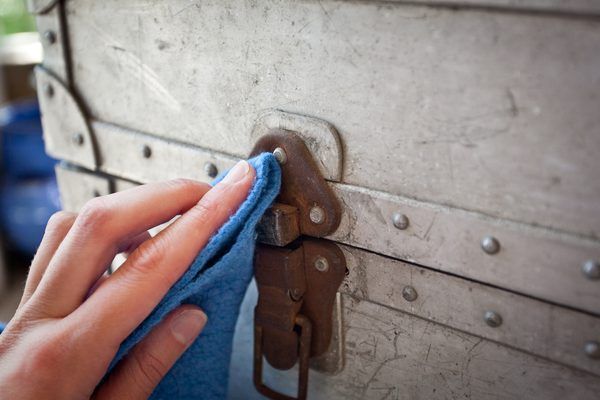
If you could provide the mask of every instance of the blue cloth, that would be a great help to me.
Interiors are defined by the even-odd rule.
[[[242,300],[253,273],[253,259],[257,223],[279,192],[281,177],[279,165],[271,153],[264,153],[248,161],[255,168],[257,177],[247,199],[229,220],[211,239],[205,248],[200,252],[187,271],[172,288],[146,320],[126,339],[112,363],[111,368],[158,323],[171,311],[182,304],[195,304],[201,307],[208,316],[208,323],[199,338],[178,361],[152,394],[152,399],[225,399],[227,394],[229,368],[234,330]]]

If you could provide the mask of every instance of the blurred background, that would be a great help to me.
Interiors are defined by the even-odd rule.
[[[60,208],[58,192],[54,175],[54,161],[44,153],[39,107],[37,102],[33,69],[42,59],[42,47],[35,26],[35,20],[27,11],[25,0],[0,0],[0,321],[9,321],[19,301],[29,265],[43,234],[49,216]]]

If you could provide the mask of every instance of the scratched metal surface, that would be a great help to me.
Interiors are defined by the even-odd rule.
[[[600,379],[595,375],[574,370],[462,332],[367,301],[361,301],[350,296],[343,296],[345,349],[346,365],[340,375],[328,376],[311,371],[309,381],[309,399],[379,399],[383,400],[444,399],[509,399],[572,400],[596,399],[600,388]],[[252,311],[256,298],[256,286],[251,286],[246,296],[236,331],[228,398],[238,400],[256,400],[264,398],[248,388],[252,385],[251,369],[247,367],[252,364]],[[289,371],[268,370],[265,382],[291,395],[295,394],[296,368]]]
[[[206,1],[132,2],[79,0],[66,3],[74,82],[93,118],[236,156],[245,156],[254,143],[250,133],[259,112],[274,107],[322,118],[338,127],[344,147],[343,182],[596,238],[600,230],[600,177],[597,173],[600,147],[597,88],[600,83],[600,24],[597,18],[508,12],[491,9],[453,9],[395,3],[328,1]]]

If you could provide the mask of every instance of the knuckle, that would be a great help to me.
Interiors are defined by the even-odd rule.
[[[134,270],[142,273],[142,276],[146,274],[151,273],[155,275],[164,273],[163,269],[161,266],[166,258],[168,249],[162,240],[152,239],[145,242],[134,251],[130,257],[130,268]]]
[[[157,385],[168,370],[168,365],[158,357],[150,350],[146,347],[133,357],[134,361],[135,369],[137,372],[135,381],[137,381],[141,389],[145,392],[151,393],[155,385]]]
[[[110,206],[106,200],[100,197],[89,200],[83,207],[78,217],[78,224],[83,227],[96,229],[105,225],[108,218],[110,218],[112,212]]]
[[[53,214],[52,214],[48,221],[46,229],[46,233],[52,233],[56,231],[60,231],[66,228],[70,227],[75,218],[75,214],[69,212],[63,211],[59,211]]]

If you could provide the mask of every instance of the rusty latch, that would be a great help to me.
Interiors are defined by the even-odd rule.
[[[266,151],[280,153],[280,163],[282,170],[282,188],[276,204],[265,214],[259,226],[259,244],[256,251],[254,267],[259,296],[255,312],[254,365],[254,384],[260,393],[272,399],[294,400],[294,398],[275,391],[263,383],[263,357],[276,369],[290,369],[299,361],[299,374],[297,399],[307,399],[309,358],[326,353],[332,336],[332,313],[337,291],[343,280],[346,272],[346,265],[343,253],[335,243],[319,238],[333,232],[337,228],[340,218],[340,209],[338,201],[320,173],[311,154],[302,140],[291,131],[277,130],[261,138],[254,149],[253,154]]]

